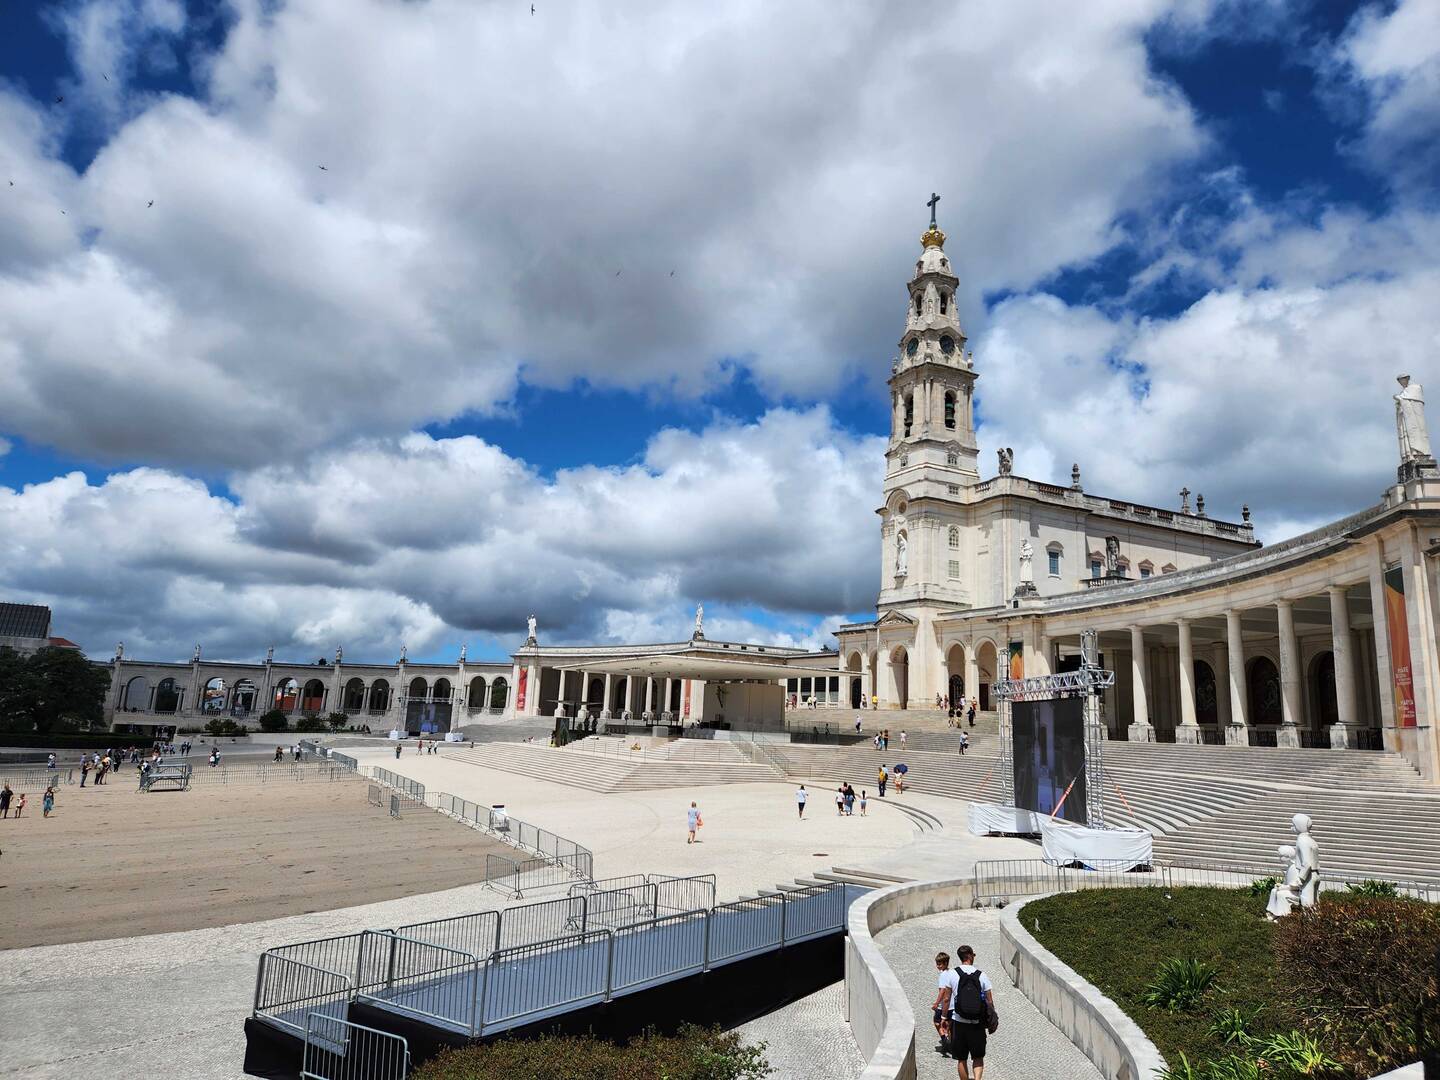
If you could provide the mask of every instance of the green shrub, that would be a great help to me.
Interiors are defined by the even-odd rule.
[[[1186,1055],[1181,1051],[1178,1065],[1167,1067],[1159,1071],[1155,1080],[1205,1080],[1203,1071],[1190,1063]]]
[[[1440,1031],[1440,1006],[1437,1002],[1435,957],[1440,945],[1440,906],[1384,896],[1324,894],[1316,908],[1278,921],[1275,936],[1276,959],[1287,978],[1276,983],[1282,1000],[1303,1028],[1352,1075],[1371,1076],[1409,1063],[1418,1057],[1419,1030]]]
[[[349,720],[349,715],[342,711],[333,711],[326,718],[326,722],[333,731],[339,731],[346,728]]]
[[[288,730],[289,726],[288,719],[285,713],[278,709],[272,709],[262,714],[259,718],[258,722],[261,730],[267,732],[276,732]]]
[[[244,728],[229,717],[209,720],[204,727],[205,732],[217,736],[229,736],[244,733]]]
[[[1267,898],[1278,883],[1278,879],[1272,876],[1253,880],[1249,886],[1249,892],[1252,897]]]
[[[1173,957],[1161,963],[1154,979],[1147,987],[1142,999],[1150,1008],[1161,1008],[1173,1011],[1189,1011],[1197,1005],[1214,983],[1217,973],[1215,966],[1193,957]]]
[[[1244,1044],[1249,1038],[1255,1021],[1261,1010],[1257,1007],[1249,1010],[1233,1007],[1221,1008],[1215,1013],[1208,1033],[1226,1044],[1237,1043]]]
[[[1291,1074],[1303,1077],[1330,1074],[1342,1068],[1340,1063],[1330,1058],[1321,1050],[1318,1040],[1299,1032],[1294,1031],[1287,1033],[1278,1033],[1263,1039],[1249,1040],[1252,1047],[1270,1070],[1270,1076]]]
[[[328,722],[315,713],[305,713],[297,720],[293,729],[298,732],[324,732],[329,730]]]
[[[685,1025],[674,1036],[647,1032],[621,1045],[590,1036],[549,1035],[530,1040],[503,1039],[487,1045],[461,1047],[442,1052],[411,1074],[414,1080],[568,1080],[583,1076],[587,1080],[757,1080],[771,1074],[764,1056],[764,1044],[745,1045],[738,1034]]]
[[[1368,879],[1362,882],[1349,884],[1346,889],[1350,894],[1371,897],[1398,897],[1400,893],[1398,886],[1394,883],[1386,881]]]

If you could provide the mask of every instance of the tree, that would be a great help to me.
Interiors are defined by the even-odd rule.
[[[326,719],[332,730],[338,731],[346,727],[350,719],[348,714],[342,711],[330,712]]]
[[[276,732],[288,730],[288,720],[286,714],[278,709],[272,709],[261,715],[258,722],[261,730],[267,732]]]
[[[92,663],[76,650],[46,647],[27,657],[21,657],[12,649],[0,649],[0,725],[10,730],[45,733],[66,728],[88,729],[103,723],[104,700],[109,687],[110,677],[108,670]]]

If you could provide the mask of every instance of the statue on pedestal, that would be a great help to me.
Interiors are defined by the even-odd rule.
[[[1412,381],[1410,375],[1401,375],[1397,379],[1402,391],[1395,395],[1397,433],[1400,452],[1400,465],[1396,475],[1401,482],[1421,476],[1440,476],[1440,470],[1432,454],[1424,410],[1423,386]]]
[[[123,641],[118,641],[116,647],[115,660],[118,661],[123,659],[124,655],[124,648]]]
[[[1021,541],[1019,559],[1019,582],[1014,592],[1015,596],[1033,595],[1038,591],[1034,583],[1033,570],[1033,548],[1027,536]]]
[[[897,576],[906,575],[908,571],[908,540],[905,533],[901,532],[897,537],[896,558],[895,572]]]
[[[534,644],[537,640],[537,624],[535,614],[530,614],[527,619],[527,635],[526,644]]]
[[[343,646],[337,646],[334,656],[334,663],[339,666],[343,660]]]
[[[1292,827],[1296,834],[1295,844],[1282,846],[1277,851],[1288,860],[1282,881],[1272,889],[1266,910],[1268,918],[1274,919],[1286,916],[1297,907],[1309,908],[1314,906],[1318,900],[1320,885],[1318,845],[1310,832],[1311,820],[1306,814],[1297,814],[1292,819]]]
[[[197,643],[194,648],[192,656],[192,663],[198,663],[201,657],[201,645]]]
[[[1119,555],[1120,543],[1117,536],[1108,536],[1105,541],[1105,561],[1106,575],[1111,578],[1119,575]]]
[[[1011,475],[1013,464],[1013,449],[1009,448],[1001,448],[997,453],[999,463],[998,467],[1000,476],[1007,476]]]
[[[693,634],[693,639],[703,639],[704,635],[703,630],[703,615],[704,613],[703,602],[697,603]]]

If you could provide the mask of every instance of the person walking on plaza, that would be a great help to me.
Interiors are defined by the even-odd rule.
[[[47,761],[47,768],[53,770],[57,768],[57,759],[55,753],[52,752],[48,754]]]
[[[900,745],[902,752],[905,750],[907,744],[908,736],[907,731],[902,729],[900,736]]]
[[[283,748],[277,744],[275,748],[274,757],[274,763],[281,763],[283,756]]]
[[[951,1031],[950,1051],[957,1061],[957,1072],[960,1080],[982,1080],[987,1046],[987,1034],[998,1026],[995,1016],[992,981],[975,965],[974,949],[963,944],[956,952],[956,967],[940,977],[942,1007],[948,1007]]]
[[[860,813],[862,817],[867,816],[868,799],[866,790],[862,789],[859,798]]]
[[[10,786],[7,781],[0,790],[0,818],[8,818],[10,808],[14,794]]]
[[[796,798],[798,814],[798,818],[803,820],[805,810],[808,799],[808,794],[803,784],[800,784],[796,792]]]
[[[55,797],[55,793],[53,785],[46,787],[42,801],[42,810],[44,818],[48,818],[53,810]]]
[[[977,709],[977,702],[972,698],[969,704],[967,716],[969,725],[972,729],[975,725],[975,717]]]
[[[837,816],[843,816],[844,812],[844,796],[843,787],[837,787],[835,801],[837,809]]]
[[[963,729],[960,734],[959,751],[961,757],[965,755],[969,746],[969,738],[967,733]]]
[[[17,820],[22,816],[27,802],[27,796],[25,792],[20,792],[16,803],[14,816]]]
[[[884,765],[880,765],[878,772],[877,784],[878,792],[878,797],[885,798],[885,790],[889,779],[887,771]]]
[[[947,977],[949,973],[950,958],[948,954],[942,951],[935,956],[935,966],[938,973],[937,992],[931,1007],[932,1011],[932,1022],[935,1028],[938,1040],[937,1051],[943,1055],[949,1053],[950,1023],[948,1012],[948,1004],[949,994]]]
[[[855,718],[855,731],[858,736],[861,732],[862,726],[862,717],[858,712]]]
[[[80,787],[84,789],[90,770],[90,763],[88,757],[82,757],[81,766],[82,779],[81,777]]]
[[[853,816],[854,810],[855,794],[852,786],[847,782],[844,786],[843,790],[844,800],[844,808],[846,816]]]
[[[693,800],[687,812],[687,822],[689,837],[688,835],[687,844],[692,844],[697,842],[697,831],[701,824],[701,816],[696,802]]]

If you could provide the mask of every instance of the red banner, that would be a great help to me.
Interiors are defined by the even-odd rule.
[[[682,718],[689,719],[691,711],[691,693],[692,681],[687,679],[683,683]]]
[[[1403,567],[1397,566],[1384,571],[1384,592],[1391,673],[1394,694],[1395,726],[1409,728],[1417,727],[1417,716],[1413,688],[1413,678],[1404,588]]]
[[[525,709],[527,692],[528,676],[528,669],[521,668],[518,675],[515,710],[517,714],[521,713]]]

